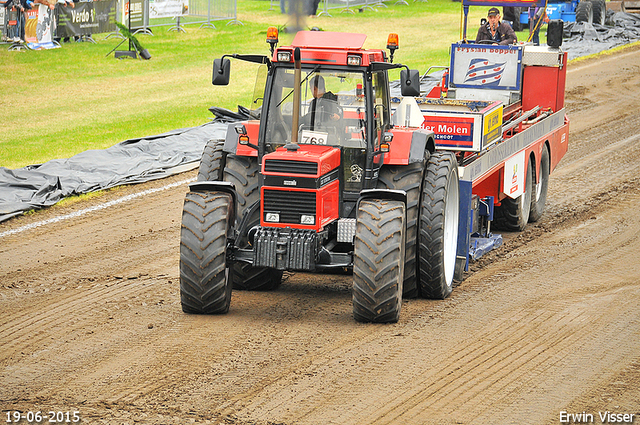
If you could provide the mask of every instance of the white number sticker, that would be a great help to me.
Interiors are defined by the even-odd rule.
[[[303,130],[301,133],[300,143],[305,144],[317,144],[326,145],[327,141],[328,133],[310,131],[308,130]]]

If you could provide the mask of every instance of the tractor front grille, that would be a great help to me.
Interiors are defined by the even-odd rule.
[[[267,212],[278,212],[280,215],[280,223],[301,224],[301,215],[316,215],[316,192],[288,191],[264,189],[263,196],[263,215]]]
[[[272,159],[266,159],[264,171],[269,172],[284,174],[284,175],[291,174],[313,175],[317,175],[318,171],[318,164],[315,162],[282,160]]]

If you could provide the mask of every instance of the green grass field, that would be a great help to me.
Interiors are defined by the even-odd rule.
[[[153,135],[179,128],[196,126],[209,121],[212,116],[207,108],[217,106],[235,110],[238,104],[248,105],[254,86],[256,65],[233,60],[231,82],[227,87],[215,87],[211,85],[212,60],[226,53],[246,53],[269,54],[265,39],[267,26],[286,27],[288,17],[277,10],[269,11],[269,1],[238,0],[238,19],[245,25],[226,25],[226,21],[216,22],[216,29],[200,29],[198,25],[186,25],[186,33],[168,31],[168,27],[154,28],[154,35],[138,35],[139,39],[152,55],[152,60],[116,60],[113,55],[106,56],[120,41],[114,37],[105,40],[106,34],[93,35],[97,43],[64,43],[62,48],[45,51],[12,52],[0,47],[0,74],[4,77],[0,89],[0,108],[4,116],[0,128],[0,166],[12,168],[41,163],[54,158],[66,158],[90,149],[104,149],[126,139]],[[388,32],[399,33],[400,46],[394,60],[424,72],[430,65],[447,65],[449,56],[449,45],[460,38],[461,3],[448,0],[430,0],[426,2],[411,2],[408,6],[389,4],[388,8],[353,14],[332,11],[332,17],[308,18],[306,24],[330,31],[357,32],[367,34],[366,48],[385,48]],[[474,37],[479,20],[486,12],[483,8],[472,8],[470,16],[470,37]],[[280,45],[292,41],[293,34],[280,34]],[[527,36],[523,33],[518,33],[519,40]]]

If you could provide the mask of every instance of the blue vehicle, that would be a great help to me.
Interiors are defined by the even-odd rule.
[[[605,0],[575,0],[569,1],[549,0],[546,6],[546,13],[550,21],[559,19],[565,22],[586,22],[604,25],[606,15],[606,5]],[[528,9],[523,9],[520,14],[520,23],[527,27],[529,22]]]

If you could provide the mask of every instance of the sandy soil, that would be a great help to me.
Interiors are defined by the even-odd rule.
[[[78,412],[83,423],[219,424],[559,424],[560,412],[593,414],[595,423],[600,423],[598,411],[640,415],[640,139],[640,52],[636,49],[568,67],[567,108],[571,121],[570,150],[552,176],[548,208],[541,221],[519,234],[507,235],[506,246],[473,264],[472,271],[445,301],[413,300],[405,302],[398,325],[361,325],[351,318],[350,277],[294,274],[275,292],[234,292],[229,315],[207,317],[183,314],[180,309],[178,264],[180,219],[186,184],[95,212],[0,238],[0,421],[7,421],[6,411]],[[193,172],[165,180],[113,191],[102,197],[14,219],[0,226],[0,233],[126,195],[195,176]]]

